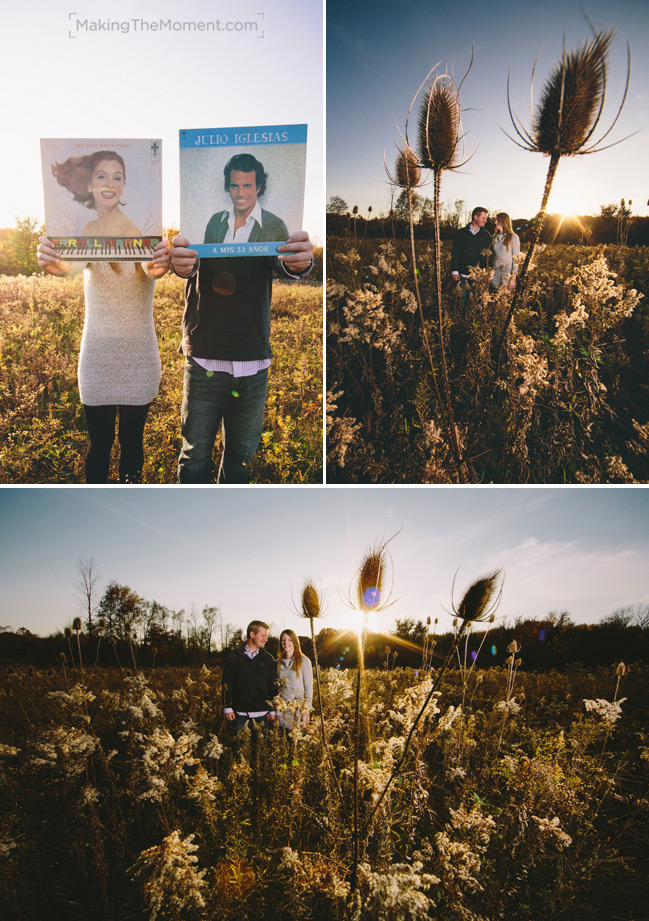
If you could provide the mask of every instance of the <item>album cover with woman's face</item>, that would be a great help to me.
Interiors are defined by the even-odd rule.
[[[46,233],[65,259],[85,259],[114,261],[148,259],[162,237],[161,139],[41,139],[41,152],[44,190]]]
[[[306,159],[307,125],[281,125],[232,128],[189,129],[180,131],[181,235],[188,239],[201,258],[222,256],[273,255],[292,233],[302,230]]]

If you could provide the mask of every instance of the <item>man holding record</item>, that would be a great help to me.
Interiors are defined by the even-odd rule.
[[[295,279],[309,274],[313,264],[313,247],[307,232],[299,231],[288,236],[284,223],[274,215],[261,209],[257,200],[262,186],[255,170],[242,168],[251,164],[236,163],[226,178],[233,209],[213,215],[207,226],[204,242],[218,242],[215,238],[223,233],[223,241],[254,242],[253,232],[259,241],[266,225],[271,236],[263,239],[287,239],[277,248],[278,256],[229,256],[199,259],[196,251],[189,248],[189,240],[178,235],[172,242],[171,261],[176,274],[187,279],[181,350],[185,357],[184,386],[181,414],[182,449],[179,457],[177,482],[184,484],[210,483],[213,450],[217,434],[222,425],[223,449],[218,482],[233,484],[249,483],[251,474],[251,462],[262,434],[268,372],[271,361],[270,334],[270,310],[273,274]]]

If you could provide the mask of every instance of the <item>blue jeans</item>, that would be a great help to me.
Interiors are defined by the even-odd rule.
[[[236,378],[224,372],[208,372],[190,358],[185,359],[183,400],[181,410],[181,430],[183,444],[178,463],[177,483],[210,483],[212,473],[212,454],[217,434],[221,426],[224,447],[217,481],[231,484],[244,484],[250,482],[252,459],[261,437],[268,375],[268,369],[264,369],[249,377]]]

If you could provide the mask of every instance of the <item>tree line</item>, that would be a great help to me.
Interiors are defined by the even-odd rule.
[[[621,200],[619,204],[611,203],[600,205],[600,214],[583,216],[555,214],[546,214],[541,235],[541,242],[546,243],[649,245],[649,218],[632,215],[632,201]],[[371,206],[363,213],[356,205],[350,209],[346,201],[336,194],[327,203],[327,234],[333,236],[349,236],[354,239],[375,238],[395,235],[403,239],[409,232],[409,206],[407,189],[402,189],[398,196],[392,200],[387,211],[375,214]],[[440,236],[442,240],[451,240],[458,229],[468,223],[470,211],[465,200],[459,199],[454,202],[441,205]],[[433,203],[431,199],[411,190],[415,236],[420,239],[431,239],[434,234]],[[530,217],[512,217],[512,223],[522,242],[528,242],[534,235],[540,220],[540,213]]]
[[[16,218],[16,226],[12,228],[0,228],[0,276],[5,275],[9,276],[43,274],[37,262],[36,255],[36,250],[40,236],[45,234],[45,226],[36,219],[28,218]],[[314,268],[309,278],[309,283],[322,282],[323,276],[323,251],[321,245],[314,248]],[[180,232],[175,228],[165,228],[164,233],[165,237],[170,241]]]
[[[134,667],[192,666],[204,663],[219,665],[244,639],[242,628],[223,622],[221,608],[207,605],[200,613],[171,610],[155,601],[146,602],[128,587],[109,582],[89,629],[78,617],[70,627],[43,638],[23,627],[18,629],[0,628],[0,665],[66,666],[92,665]],[[505,667],[511,640],[517,640],[523,665],[527,670],[542,671],[580,664],[587,667],[610,666],[622,661],[628,664],[649,661],[649,604],[619,609],[596,624],[575,624],[567,612],[552,612],[540,619],[516,619],[509,623],[470,632],[461,648],[462,660],[479,668]],[[398,668],[433,669],[443,662],[454,641],[454,630],[438,631],[438,624],[407,618],[398,620],[393,633],[366,632],[363,639],[365,667],[391,670]],[[323,667],[347,669],[357,667],[358,642],[356,632],[325,627],[316,634],[318,660]],[[313,660],[312,637],[299,635],[303,652]],[[266,649],[277,657],[279,636],[271,632]]]

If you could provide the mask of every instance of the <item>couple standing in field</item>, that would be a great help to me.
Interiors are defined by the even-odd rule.
[[[495,217],[495,231],[493,238],[485,228],[489,213],[486,208],[480,206],[473,209],[471,223],[457,231],[453,243],[451,261],[451,272],[454,283],[459,284],[466,300],[468,296],[469,273],[471,267],[486,266],[489,252],[494,272],[490,284],[491,290],[497,290],[505,284],[511,289],[515,287],[518,268],[517,259],[520,253],[520,239],[513,229],[511,219],[507,212],[499,212]]]
[[[308,274],[313,264],[313,247],[306,232],[299,230],[278,247],[279,256],[225,257],[200,261],[184,236],[159,242],[149,263],[63,262],[49,238],[41,236],[36,255],[41,269],[60,278],[84,271],[85,315],[78,376],[88,435],[85,475],[87,483],[107,483],[117,417],[120,449],[119,478],[122,483],[140,483],[144,460],[143,435],[149,408],[158,391],[161,375],[160,355],[153,320],[154,283],[171,269],[186,282],[182,348],[185,359],[184,384],[181,412],[182,449],[179,457],[177,483],[210,483],[213,447],[220,428],[224,445],[218,481],[234,485],[250,482],[251,462],[261,437],[270,359],[270,309],[273,273],[295,280]],[[124,161],[115,151],[104,151],[60,163],[57,180],[75,193],[75,199],[98,213],[83,231],[108,236],[135,232],[121,209],[126,173]],[[224,187],[231,200],[224,242],[243,242],[259,238],[269,214],[259,204],[267,179],[262,164],[248,153],[233,156],[224,168]]]
[[[313,673],[311,661],[302,652],[299,640],[293,630],[287,629],[280,634],[278,661],[264,649],[268,638],[269,625],[259,620],[252,620],[247,626],[245,642],[228,657],[223,670],[223,703],[225,719],[233,723],[237,734],[244,728],[257,724],[273,723],[277,720],[281,728],[288,731],[300,725],[308,725],[313,693]],[[283,704],[278,712],[275,708],[274,699],[279,695]]]

